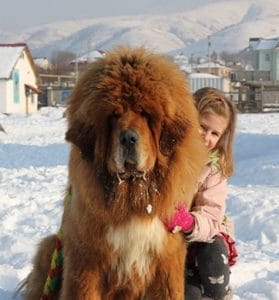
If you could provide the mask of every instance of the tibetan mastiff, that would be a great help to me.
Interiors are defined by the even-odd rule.
[[[184,299],[184,264],[186,252],[186,246],[182,235],[169,233],[162,222],[169,217],[179,202],[184,201],[190,206],[192,197],[198,176],[206,160],[206,152],[198,131],[199,126],[197,113],[185,76],[170,59],[162,55],[152,53],[142,48],[133,49],[124,47],[113,50],[91,64],[81,77],[74,89],[67,108],[68,129],[65,138],[71,145],[67,194],[65,203],[62,223],[63,267],[62,283],[57,298],[86,300],[111,299],[131,300],[136,299]],[[24,284],[25,299],[56,299],[54,295],[42,296],[56,242],[56,236],[50,236],[43,240],[34,259],[34,267]]]

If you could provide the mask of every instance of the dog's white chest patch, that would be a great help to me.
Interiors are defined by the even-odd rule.
[[[133,267],[136,268],[137,272],[142,276],[148,272],[153,253],[160,253],[163,247],[163,243],[166,235],[166,231],[162,222],[159,218],[155,218],[150,222],[144,222],[138,218],[134,218],[128,223],[117,228],[110,228],[107,234],[107,241],[113,248],[117,254],[117,261],[115,261],[112,267],[117,269],[119,279],[126,275],[127,277],[131,272]]]

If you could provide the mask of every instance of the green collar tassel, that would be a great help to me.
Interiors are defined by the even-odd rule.
[[[215,151],[211,151],[209,155],[209,163],[213,171],[216,172],[220,170],[219,159],[220,159],[220,155],[219,150],[213,150]]]

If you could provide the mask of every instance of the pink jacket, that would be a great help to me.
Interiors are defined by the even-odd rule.
[[[191,213],[195,218],[195,224],[191,233],[185,235],[186,239],[190,241],[208,242],[216,235],[220,234],[221,232],[227,234],[233,238],[234,232],[233,224],[232,220],[227,217],[225,213],[226,211],[226,199],[228,191],[227,180],[218,171],[214,171],[210,165],[207,165],[204,169],[200,178],[197,191],[194,197]]]

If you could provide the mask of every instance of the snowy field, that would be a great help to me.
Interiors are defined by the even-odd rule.
[[[62,209],[62,199],[67,177],[67,163],[69,147],[64,140],[66,125],[65,121],[62,117],[63,109],[45,108],[37,114],[30,116],[0,115],[0,122],[5,129],[7,134],[0,132],[0,218],[1,222],[0,241],[0,300],[11,299],[16,285],[29,273],[31,266],[30,262],[38,242],[42,237],[55,232],[59,226]],[[231,283],[235,293],[234,300],[279,300],[279,139],[279,113],[266,113],[264,114],[245,114],[239,115],[238,124],[238,131],[235,143],[235,150],[236,168],[235,175],[230,181],[228,203],[228,214],[235,220],[237,245],[240,256],[238,262],[232,269],[232,278]]]

